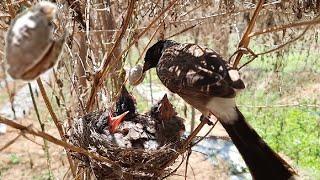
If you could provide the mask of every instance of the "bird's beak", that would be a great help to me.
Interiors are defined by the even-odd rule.
[[[142,72],[144,73],[148,70],[150,69],[150,65],[149,64],[145,62],[143,67],[143,71]]]
[[[109,129],[112,134],[115,133],[118,128],[126,115],[127,113],[128,115],[129,111],[127,111],[122,114],[118,116],[114,117],[110,116],[109,118],[110,118],[108,122],[109,124],[110,129],[109,127]]]

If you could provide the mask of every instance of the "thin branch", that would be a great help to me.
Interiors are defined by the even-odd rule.
[[[60,136],[62,140],[66,141],[66,139],[64,135],[64,132],[63,127],[54,111],[49,99],[42,82],[40,78],[38,78],[37,81],[38,86],[40,90],[42,96],[48,110],[58,130]]]
[[[187,175],[188,169],[189,159],[191,155],[192,152],[191,149],[188,149],[186,161],[185,167],[184,178],[186,180],[187,180]]]
[[[296,41],[302,37],[303,37],[303,36],[308,30],[311,26],[310,24],[309,26],[307,26],[305,30],[299,35],[293,39],[283,44],[282,44],[275,48],[267,51],[265,52],[257,53],[256,55],[258,56],[270,53],[276,51],[277,51],[290,44]]]
[[[43,144],[41,144],[37,142],[35,142],[37,141],[29,137],[24,133],[22,133],[22,136],[26,139],[41,147],[43,147]],[[28,125],[31,127],[32,125],[33,124]]]
[[[58,130],[60,136],[63,141],[66,141],[66,138],[64,132],[63,127],[54,111],[49,99],[46,92],[42,82],[40,78],[38,78],[37,81],[38,86],[47,108]],[[66,152],[67,156],[71,169],[75,170],[73,162],[71,157],[69,153],[66,148]]]
[[[265,1],[266,0],[260,0],[256,6],[256,8],[254,12],[253,16],[250,21],[245,32],[242,37],[241,41],[239,43],[238,48],[247,48],[249,44],[250,40],[250,38],[249,36],[252,31],[254,26],[257,19],[257,17]],[[243,53],[241,50],[237,55],[234,62],[233,67],[236,68],[239,63],[241,58],[242,58],[243,54]]]
[[[19,133],[15,138],[11,140],[2,147],[0,148],[0,152],[1,152],[5,149],[7,148],[14,143],[21,137],[22,133]]]
[[[26,133],[43,138],[50,142],[63,147],[66,149],[70,149],[72,151],[88,156],[96,160],[108,163],[112,165],[116,165],[113,161],[107,158],[94,153],[88,151],[84,149],[73,145],[64,141],[58,139],[44,132],[36,130],[30,127],[24,126],[11,120],[5,118],[0,116],[0,123],[6,124],[7,125],[13,128],[20,130],[25,133]]]
[[[272,32],[280,31],[286,29],[296,27],[309,25],[313,25],[318,24],[320,23],[320,19],[317,18],[317,19],[311,21],[307,21],[294,23],[287,24],[280,26],[278,26],[266,29],[262,31],[256,32],[251,33],[249,36],[249,38],[260,35]]]
[[[43,133],[44,131],[45,133],[45,126],[43,122],[41,121],[40,116],[38,109],[37,104],[35,100],[34,95],[31,84],[32,83],[28,82],[28,85],[32,101],[36,114],[38,121],[40,125],[40,127]],[[48,144],[46,140],[44,139],[43,138],[43,143],[44,143],[42,147],[46,156],[47,160],[47,163],[49,174],[52,174],[51,164],[51,160],[49,150]]]
[[[191,145],[191,147],[192,147],[198,144],[199,143],[209,135],[214,128],[218,122],[218,120],[215,121],[215,122],[207,133],[203,136],[196,142]]]
[[[107,68],[108,67],[113,56],[112,55],[116,49],[117,49],[120,44],[120,42],[124,35],[131,19],[134,8],[134,3],[135,5],[136,0],[131,0],[128,7],[127,14],[122,26],[121,31],[118,32],[116,36],[117,37],[115,42],[109,54],[107,53],[106,52],[103,58],[103,64],[100,71],[96,74],[94,80],[92,88],[90,94],[89,99],[86,105],[86,110],[87,112],[91,111],[95,102],[96,93],[105,79]]]
[[[173,37],[181,34],[191,29],[192,29],[202,23],[198,23],[198,24],[193,25],[186,28],[172,35],[170,35],[170,36],[165,38],[165,39],[169,39]]]
[[[245,63],[240,67],[239,66],[239,70],[246,66],[259,56],[263,55],[277,51],[278,51],[288,45],[296,41],[302,37],[303,37],[303,36],[311,26],[310,24],[309,26],[307,26],[305,30],[299,35],[293,39],[292,39],[289,41],[280,45],[275,48],[271,49],[267,51],[256,54],[251,59]]]
[[[147,50],[148,46],[150,45],[152,41],[155,37],[157,33],[160,29],[160,27],[161,27],[163,22],[161,22],[158,26],[154,33],[152,35],[148,42],[141,53],[136,63],[137,65],[140,59],[141,61],[141,59],[143,55]]]

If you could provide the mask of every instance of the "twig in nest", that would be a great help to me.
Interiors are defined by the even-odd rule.
[[[172,175],[180,168],[183,163],[185,159],[185,157],[183,156],[181,161],[179,165],[173,170],[168,174],[161,179],[166,179],[168,177]],[[179,176],[181,176],[180,174]]]
[[[249,44],[250,40],[250,38],[249,36],[252,31],[254,26],[257,19],[257,17],[265,1],[266,0],[260,0],[257,5],[252,18],[248,25],[246,30],[240,42],[239,43],[238,48],[247,48]],[[236,57],[234,62],[233,66],[235,69],[238,65],[243,55],[243,52],[239,52]]]
[[[105,157],[95,154],[84,149],[73,145],[66,142],[58,139],[44,132],[39,131],[34,129],[30,127],[30,128],[17,123],[13,121],[0,116],[0,123],[2,123],[12,127],[13,128],[23,131],[24,133],[28,133],[45,139],[55,144],[71,150],[72,151],[88,156],[94,159],[99,161],[108,163],[112,165],[117,166],[113,161]]]

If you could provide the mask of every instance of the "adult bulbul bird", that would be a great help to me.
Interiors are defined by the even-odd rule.
[[[259,180],[282,180],[289,179],[295,175],[295,172],[288,163],[284,160],[268,146],[250,125],[246,122],[245,118],[236,106],[235,97],[238,91],[246,87],[240,78],[238,70],[229,65],[218,53],[208,48],[201,47],[195,44],[181,44],[171,40],[160,40],[146,51],[144,62],[143,72],[155,67],[159,78],[164,85],[171,91],[177,94],[181,97],[188,103],[200,111],[204,117],[209,117],[212,113],[217,117],[229,135],[245,161],[253,178]]]

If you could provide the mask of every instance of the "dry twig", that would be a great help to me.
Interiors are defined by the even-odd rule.
[[[13,121],[0,116],[0,123],[2,123],[12,127],[13,128],[23,131],[25,133],[31,134],[45,139],[50,142],[63,147],[70,150],[78,153],[83,154],[92,158],[99,161],[108,163],[112,165],[116,165],[114,162],[107,158],[99,155],[97,154],[95,154],[84,149],[73,145],[66,142],[58,139],[44,132],[36,130],[30,127],[24,126]]]
[[[241,41],[239,43],[238,48],[247,48],[249,44],[250,40],[250,38],[249,36],[253,29],[259,13],[262,8],[263,4],[264,4],[265,0],[260,0],[256,6],[256,8],[254,12],[253,16],[250,21],[247,27],[245,32],[242,37]],[[235,69],[238,65],[243,55],[243,53],[241,50],[237,55],[233,64],[233,66]]]
[[[22,132],[20,133],[13,139],[8,142],[2,147],[0,148],[0,152],[4,150],[14,143],[19,139],[22,134]]]
[[[62,124],[60,122],[58,119],[57,115],[55,113],[48,97],[42,82],[40,78],[39,79],[38,77],[37,82],[38,85],[42,96],[48,110],[59,132],[59,134],[62,140],[66,142],[66,139]],[[73,162],[71,157],[67,149],[65,149],[67,154],[68,160],[69,163],[73,173],[75,170]]]
[[[108,66],[109,66],[113,56],[112,57],[113,53],[120,44],[120,42],[124,35],[131,19],[132,18],[131,16],[133,12],[136,0],[131,0],[129,3],[126,17],[122,26],[121,31],[118,32],[116,36],[116,41],[113,46],[109,54],[106,53],[103,59],[103,63],[102,67],[100,71],[96,73],[93,84],[90,94],[89,99],[86,106],[86,111],[89,112],[91,111],[95,102],[96,93],[102,84],[105,79],[105,78],[107,71]],[[118,60],[117,58],[116,61]]]

